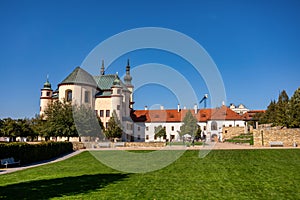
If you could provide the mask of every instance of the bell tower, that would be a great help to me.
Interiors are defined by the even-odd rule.
[[[132,106],[134,102],[133,99],[133,93],[134,87],[131,82],[132,80],[132,78],[130,74],[130,63],[128,58],[127,63],[126,70],[126,74],[124,78],[124,81],[126,86],[131,93],[130,96],[130,108],[134,107]]]
[[[48,75],[47,74],[47,79],[45,83],[44,82],[44,86],[41,90],[40,103],[40,116],[44,115],[44,111],[45,111],[48,105],[48,104],[52,102],[52,97],[53,91],[51,87],[51,85],[48,79]]]

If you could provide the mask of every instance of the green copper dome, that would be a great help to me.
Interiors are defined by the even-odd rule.
[[[44,88],[42,89],[51,89],[51,85],[49,81],[48,82],[48,77],[46,81],[44,84]]]

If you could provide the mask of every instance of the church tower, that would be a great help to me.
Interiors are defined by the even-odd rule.
[[[124,81],[126,86],[131,93],[130,96],[130,100],[129,105],[130,103],[130,108],[133,108],[134,101],[133,100],[133,93],[134,87],[131,82],[132,80],[132,78],[130,74],[130,67],[129,58],[127,61],[126,72],[126,74],[124,78]]]
[[[40,116],[44,115],[44,113],[48,105],[48,104],[52,102],[52,98],[53,90],[51,89],[51,85],[48,79],[48,75],[47,78],[47,79],[45,83],[44,82],[44,86],[41,90],[40,103]]]
[[[120,83],[120,80],[117,73],[113,82],[113,86],[111,87],[112,91],[111,98],[111,112],[116,111],[117,116],[121,122],[122,124],[122,114],[123,106],[122,102],[123,98],[122,91],[122,87]]]

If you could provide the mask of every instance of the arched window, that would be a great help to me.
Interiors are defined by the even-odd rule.
[[[211,130],[217,130],[217,122],[215,121],[214,120],[211,124]]]
[[[66,90],[65,95],[66,102],[67,101],[72,101],[72,90]]]

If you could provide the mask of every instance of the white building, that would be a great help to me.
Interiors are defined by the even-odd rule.
[[[182,122],[185,115],[189,110],[185,109],[173,109],[171,110],[135,110],[132,114],[132,118],[135,122],[134,126],[134,135],[139,138],[143,136],[146,142],[157,141],[178,141],[181,139],[178,132],[183,123]],[[195,109],[190,110],[196,119],[198,124],[204,132],[208,141],[212,139],[217,140],[222,140],[222,127],[244,127],[245,123],[242,116],[234,112],[226,106],[221,106],[223,107],[212,109]],[[154,133],[155,127],[161,126],[165,128],[166,132],[166,138],[156,138]]]
[[[232,104],[230,104],[229,108],[235,112],[241,115],[242,115],[248,112],[250,110],[247,108],[242,104],[238,105],[240,106],[235,106],[232,102]]]

